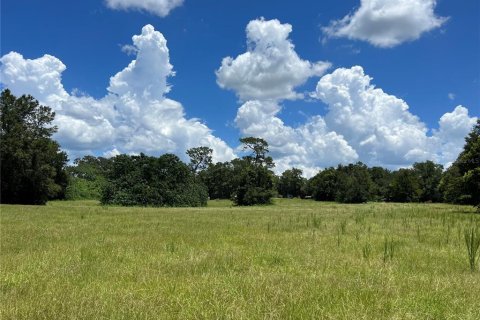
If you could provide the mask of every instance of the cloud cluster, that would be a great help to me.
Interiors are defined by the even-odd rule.
[[[163,17],[167,16],[173,9],[183,4],[183,0],[106,0],[106,5],[110,8],[120,10],[127,10],[131,9],[149,12],[158,16]]]
[[[277,20],[270,20],[258,19],[250,22],[247,26],[246,30],[248,50],[235,58],[229,57],[224,58],[220,67],[216,72],[218,85],[223,88],[234,90],[242,101],[254,99],[291,99],[302,98],[301,94],[295,92],[294,88],[305,83],[308,78],[322,75],[331,65],[327,62],[317,62],[313,63],[301,59],[294,50],[294,44],[288,39],[293,27],[289,24],[282,24]]]
[[[366,75],[362,67],[340,68],[322,77],[318,82],[315,93],[310,96],[319,100],[316,106],[321,110],[320,101],[327,105],[327,114],[323,116],[313,116],[303,124],[296,127],[286,125],[280,117],[282,100],[291,98],[297,86],[316,74],[304,72],[302,81],[298,82],[295,73],[282,73],[284,66],[258,68],[257,61],[262,60],[261,66],[274,66],[279,59],[280,52],[286,52],[306,65],[313,65],[307,61],[300,60],[288,36],[291,31],[291,25],[283,25],[276,20],[270,21],[256,20],[249,23],[247,30],[247,39],[277,54],[264,54],[264,49],[257,53],[252,49],[233,60],[226,58],[217,72],[217,80],[221,86],[233,89],[241,99],[246,100],[238,110],[235,122],[242,135],[262,137],[268,141],[279,172],[293,166],[303,169],[307,176],[311,176],[320,168],[337,164],[361,161],[370,165],[379,165],[394,168],[410,165],[415,162],[430,159],[446,164],[454,160],[463,147],[463,139],[477,119],[470,117],[466,108],[459,106],[451,113],[447,113],[440,119],[439,129],[431,132],[423,122],[409,111],[409,107],[406,102],[375,87],[370,76]],[[272,85],[278,92],[271,94],[269,90],[271,82],[266,79],[279,79],[278,74],[283,74],[281,83],[289,85]],[[261,85],[255,82],[258,78],[263,79]],[[260,55],[261,59],[251,57]],[[226,86],[226,77],[230,85]],[[283,51],[279,48],[289,48]]]
[[[326,37],[346,37],[346,38],[366,41],[375,46],[387,48],[396,46],[404,42],[418,39],[424,33],[430,31],[443,25],[448,19],[444,17],[438,17],[434,12],[436,5],[436,0],[361,0],[361,5],[354,13],[350,14],[339,20],[332,21],[329,26],[322,28]]]
[[[55,137],[66,150],[72,155],[84,154],[93,151],[102,152],[107,156],[121,153],[134,153],[145,152],[151,154],[158,154],[169,152],[184,156],[186,149],[202,145],[211,147],[214,151],[214,159],[218,161],[226,161],[234,157],[233,150],[222,140],[214,136],[209,128],[197,119],[187,119],[181,104],[164,96],[171,90],[167,82],[167,77],[173,75],[172,66],[169,61],[169,53],[166,40],[160,32],[154,30],[153,26],[145,25],[141,34],[133,37],[133,43],[137,53],[136,58],[124,69],[111,77],[107,95],[98,100],[88,96],[80,96],[67,93],[62,84],[61,76],[66,67],[59,59],[49,55],[36,59],[30,60],[15,52],[7,54],[1,58],[0,74],[2,83],[16,95],[30,94],[44,104],[51,106],[56,113],[55,123],[60,128]]]

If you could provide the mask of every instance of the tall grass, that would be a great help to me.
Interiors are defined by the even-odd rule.
[[[477,228],[473,227],[469,227],[471,228],[467,228],[464,232],[465,241],[467,249],[468,259],[471,271],[475,271],[476,267],[477,255],[478,250],[479,252],[480,242],[480,233]]]
[[[54,202],[42,207],[1,205],[0,214],[0,319],[6,319],[437,319],[480,319],[480,278],[477,272],[472,273],[465,257],[465,226],[479,228],[480,218],[470,207],[435,204],[385,204],[381,203],[350,205],[285,199],[276,201],[273,206],[244,208],[232,207],[229,201],[212,201],[207,208],[139,208],[103,207],[94,202]],[[471,232],[469,228],[469,243],[475,244]]]

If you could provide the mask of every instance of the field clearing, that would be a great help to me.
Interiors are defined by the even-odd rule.
[[[53,202],[44,207],[1,205],[1,277],[1,319],[293,319],[480,319],[480,271],[470,272],[464,236],[465,227],[480,226],[480,216],[470,207],[439,204],[396,204],[374,203],[358,205],[345,205],[304,200],[277,200],[273,206],[240,208],[231,206],[229,201],[210,201],[207,208],[139,208],[103,207],[92,201]]]

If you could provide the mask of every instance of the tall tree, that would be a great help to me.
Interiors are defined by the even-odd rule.
[[[204,146],[200,147],[197,147],[189,149],[186,152],[190,158],[190,162],[189,166],[194,173],[198,173],[200,171],[204,170],[209,167],[212,163],[212,155],[213,151],[211,148]]]
[[[238,205],[244,205],[267,204],[271,203],[271,199],[273,196],[273,172],[270,170],[274,165],[272,158],[267,155],[269,151],[267,142],[261,138],[247,137],[239,140],[243,145],[244,150],[250,149],[253,153],[240,159],[236,159],[232,161],[234,169],[234,189],[233,200]]]
[[[243,145],[243,150],[249,150],[252,152],[251,155],[244,157],[247,160],[253,161],[254,164],[259,165],[263,165],[269,168],[273,168],[274,164],[272,158],[266,155],[269,153],[269,147],[268,142],[261,138],[251,137],[245,137],[240,139],[240,141]]]
[[[67,177],[64,168],[68,160],[66,154],[60,150],[59,144],[50,138],[58,129],[50,123],[54,120],[55,113],[49,107],[40,105],[32,96],[24,95],[18,98],[11,94],[10,90],[6,89],[1,93],[0,102],[0,119],[1,123],[0,138],[1,176],[1,203],[38,204],[45,204],[48,199],[63,197],[67,183]]]

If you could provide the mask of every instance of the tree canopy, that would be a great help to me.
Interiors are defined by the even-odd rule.
[[[207,169],[212,163],[212,156],[213,150],[208,147],[203,146],[199,147],[192,148],[187,150],[186,153],[190,158],[190,162],[189,166],[194,173],[198,173],[200,171]]]
[[[49,198],[63,198],[67,184],[67,177],[64,168],[68,160],[66,153],[61,151],[58,143],[50,137],[57,131],[57,126],[50,125],[56,114],[47,106],[43,106],[31,96],[25,95],[17,98],[6,88],[1,94],[0,101],[0,119],[1,123],[0,138],[1,178],[1,203],[33,204],[45,204]]]
[[[206,205],[208,196],[206,187],[203,184],[196,182],[194,175],[188,166],[179,159],[176,155],[170,154],[165,154],[157,158],[140,154],[139,156],[119,155],[112,159],[106,176],[107,181],[102,193],[101,202],[104,204],[114,204],[126,206],[140,205],[145,206],[202,206]]]

